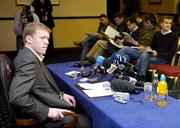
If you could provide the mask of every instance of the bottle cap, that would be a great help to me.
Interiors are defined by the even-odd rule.
[[[163,81],[167,80],[166,79],[165,75],[163,74],[161,74],[160,80]]]
[[[155,72],[154,77],[158,77],[158,73],[157,75]]]

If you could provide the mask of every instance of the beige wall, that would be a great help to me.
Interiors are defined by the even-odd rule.
[[[85,32],[96,32],[98,23],[98,19],[94,18],[86,18],[80,19],[76,18],[78,19],[55,19],[55,24],[56,26],[53,31],[54,33],[54,42],[55,48],[74,47],[73,42],[73,41],[77,41],[82,39],[86,37]],[[56,17],[75,17],[94,16],[98,16],[102,13],[106,13],[106,0],[60,0],[60,6],[53,6],[54,11],[53,12],[53,16]],[[0,51],[12,51],[16,50],[16,45],[15,36],[13,32],[13,20],[0,20],[0,34],[1,38],[0,43]],[[17,11],[21,10],[21,6],[16,6],[15,1],[17,0],[1,0],[0,3],[0,18],[10,18],[14,17]]]
[[[141,6],[142,12],[150,12],[163,13],[170,14],[168,13],[173,14],[177,13],[176,12],[176,5],[175,1],[178,1],[176,0],[161,0],[162,3],[160,4],[148,4],[148,0],[141,0]]]
[[[161,0],[161,4],[149,4],[148,1],[150,0],[140,0],[141,2],[141,12],[153,12],[157,13],[172,14],[176,14],[177,12],[177,3],[180,1],[178,0]],[[121,11],[123,11],[123,0],[121,0]]]

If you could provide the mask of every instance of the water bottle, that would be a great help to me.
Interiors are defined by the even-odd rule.
[[[83,76],[82,73],[83,75],[85,68],[84,70],[84,66],[81,66],[80,70],[81,76]]]
[[[168,96],[168,89],[165,75],[163,73],[160,78],[160,81],[158,83],[157,94],[158,92],[157,101],[157,105],[161,107],[167,106],[168,98],[167,100]]]
[[[152,88],[152,94],[153,100],[156,100],[157,98],[157,93],[158,79],[158,74],[154,74],[153,80],[152,83],[153,87]]]

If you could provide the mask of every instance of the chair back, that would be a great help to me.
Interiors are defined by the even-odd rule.
[[[171,66],[179,66],[179,61],[178,63],[180,56],[180,36],[178,39],[178,44],[177,48],[176,53],[172,59],[171,64]]]
[[[11,61],[8,56],[7,56],[4,54],[0,54],[0,109],[1,107],[0,116],[0,127],[13,128],[17,127],[16,126],[15,119],[14,113],[13,115],[12,109],[9,102],[8,90],[12,79],[12,72]]]

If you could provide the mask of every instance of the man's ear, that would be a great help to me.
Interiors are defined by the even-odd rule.
[[[25,38],[27,43],[31,44],[32,42],[32,37],[29,35],[28,34]]]

